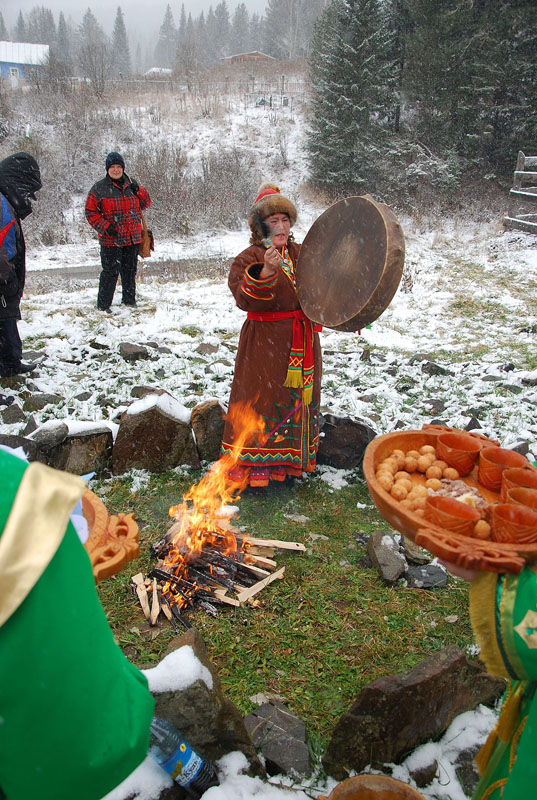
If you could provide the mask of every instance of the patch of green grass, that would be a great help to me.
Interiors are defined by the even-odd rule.
[[[183,326],[179,329],[182,334],[190,336],[192,338],[196,338],[202,335],[202,330],[193,324],[188,326]]]
[[[363,480],[335,492],[319,478],[294,485],[270,488],[266,495],[246,493],[239,503],[240,517],[237,523],[253,536],[303,542],[307,549],[303,554],[276,549],[274,559],[286,569],[283,580],[274,582],[258,595],[259,607],[224,608],[216,619],[199,610],[188,612],[189,621],[200,630],[228,697],[246,714],[252,709],[251,695],[267,691],[282,696],[291,709],[303,719],[317,749],[322,749],[340,715],[349,708],[363,686],[382,676],[406,671],[449,643],[464,647],[472,641],[465,585],[452,581],[447,588],[429,591],[386,585],[367,563],[365,548],[352,535],[386,528],[386,524],[373,507],[357,508],[357,504],[372,505]],[[141,556],[114,578],[103,581],[98,588],[111,626],[123,651],[138,665],[156,664],[176,634],[166,621],[153,630],[148,626],[129,587],[130,576],[140,571],[146,575],[154,562],[149,553],[150,544],[158,540],[170,526],[168,510],[200,476],[196,474],[184,476],[170,472],[151,476],[148,485],[131,494],[131,478],[117,478],[101,487],[110,513],[133,510],[140,527]],[[298,516],[308,517],[302,524],[291,519]],[[456,625],[445,618],[457,616]]]

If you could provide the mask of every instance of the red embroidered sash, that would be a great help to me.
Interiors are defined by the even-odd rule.
[[[305,316],[301,309],[293,311],[267,312],[248,312],[247,319],[257,321],[277,321],[289,319],[293,319],[292,342],[289,357],[287,374],[284,385],[291,388],[299,388],[303,390],[303,403],[308,406],[311,402],[313,393],[314,371],[313,336],[313,332],[322,331],[322,326],[315,324]]]

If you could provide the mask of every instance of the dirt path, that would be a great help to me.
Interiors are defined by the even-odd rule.
[[[27,272],[25,290],[26,294],[41,293],[64,289],[71,290],[84,287],[92,284],[97,285],[100,273],[100,266],[89,267],[85,266],[73,266],[52,269],[34,270]],[[139,262],[138,271],[138,280],[143,276],[157,276],[176,280],[189,280],[206,277],[211,278],[226,277],[230,261],[214,259],[190,259],[173,261],[164,261],[151,263]]]

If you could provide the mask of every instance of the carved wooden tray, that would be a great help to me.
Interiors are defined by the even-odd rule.
[[[425,425],[421,431],[415,430],[395,432],[376,437],[368,446],[364,454],[363,471],[372,498],[380,514],[397,530],[438,557],[466,568],[495,572],[519,573],[527,562],[537,561],[537,543],[529,544],[500,543],[489,540],[480,540],[461,535],[437,526],[405,508],[380,486],[376,478],[377,466],[395,449],[406,451],[430,444],[436,447],[438,435],[454,429],[441,426]],[[477,481],[477,465],[469,475],[460,478],[470,487],[476,488],[487,503],[500,502],[499,494],[484,487]],[[483,447],[498,446],[498,442],[477,434],[469,434],[478,440]],[[425,476],[420,473],[412,473],[411,478],[413,483],[425,485]]]
[[[86,489],[82,496],[82,510],[89,527],[89,537],[85,544],[86,549],[91,560],[93,572],[96,583],[105,578],[117,573],[130,561],[139,555],[139,546],[138,542],[139,530],[133,514],[108,515],[108,511],[98,496]]]

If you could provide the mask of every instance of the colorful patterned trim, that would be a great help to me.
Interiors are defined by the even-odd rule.
[[[247,267],[244,272],[243,277],[242,292],[251,297],[260,300],[272,300],[274,296],[272,290],[277,281],[277,275],[266,278],[255,279],[250,273],[250,268],[258,266],[262,266],[262,262],[255,262]]]
[[[499,631],[496,618],[496,593],[499,576],[494,573],[481,572],[472,583],[470,587],[470,615],[473,631],[481,651],[481,656],[490,674],[502,677],[512,677],[509,668],[509,662],[506,663],[503,650],[500,646],[501,637],[498,635]],[[501,587],[497,588],[501,591]]]

